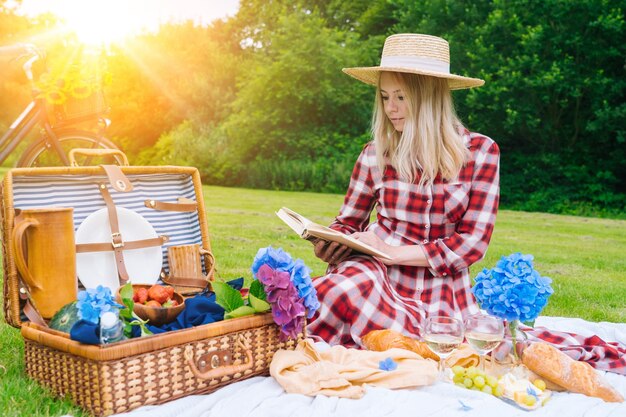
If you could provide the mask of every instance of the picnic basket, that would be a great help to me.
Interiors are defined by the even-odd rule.
[[[3,267],[4,271],[4,312],[7,323],[20,328],[24,341],[25,368],[27,375],[50,389],[58,396],[67,396],[75,403],[98,417],[128,411],[140,406],[159,404],[193,394],[208,393],[230,383],[258,375],[267,375],[273,354],[279,349],[294,349],[297,342],[293,340],[281,341],[279,327],[274,323],[271,313],[250,316],[103,345],[86,345],[70,339],[67,333],[59,332],[28,320],[24,314],[25,299],[28,292],[16,268],[13,249],[9,241],[14,224],[16,209],[45,206],[72,205],[76,226],[90,213],[104,205],[98,201],[97,185],[109,180],[101,167],[19,168],[9,170],[2,183],[1,197]],[[155,167],[123,166],[118,169],[136,186],[127,196],[111,192],[116,204],[137,210],[152,222],[160,233],[170,233],[168,244],[199,244],[211,250],[200,177],[196,168],[167,166]],[[162,201],[182,196],[197,203],[197,210],[190,212],[158,212],[143,204],[161,190],[165,190],[158,196]],[[184,219],[184,229],[189,232],[181,235],[167,229],[171,223],[181,225],[172,219]],[[213,279],[212,257],[205,257],[202,262],[209,280]],[[54,190],[55,198],[50,198],[50,190]]]

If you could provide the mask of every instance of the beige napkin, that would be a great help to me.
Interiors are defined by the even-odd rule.
[[[480,362],[480,356],[469,344],[463,343],[445,359],[446,366],[450,368],[454,366],[459,365],[465,368],[472,366],[479,366]]]
[[[362,397],[365,392],[364,384],[394,389],[423,386],[433,384],[437,377],[437,363],[408,350],[394,348],[383,352],[348,349],[342,346],[335,346],[323,352],[319,352],[314,348],[312,340],[308,339],[300,342],[294,351],[280,350],[276,352],[270,366],[270,373],[288,393],[298,393],[313,396],[318,394],[357,399]],[[390,358],[397,364],[397,369],[390,371],[380,370],[380,362]]]

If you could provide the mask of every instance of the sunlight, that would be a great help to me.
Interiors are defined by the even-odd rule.
[[[197,24],[206,25],[215,20],[236,14],[239,0],[187,0],[183,1],[171,0],[25,0],[19,2],[12,0],[7,0],[4,6],[18,10],[30,16],[34,16],[47,12],[53,13],[65,22],[65,29],[76,33],[81,42],[91,45],[109,45],[113,43],[118,43],[131,35],[135,35],[142,32],[152,32],[157,31],[160,25],[167,22],[180,22],[190,20]]]
[[[58,10],[57,14],[65,21],[68,29],[75,32],[81,42],[91,45],[106,45],[123,40],[126,37],[141,30],[143,23],[134,16],[142,16],[132,13],[129,9],[128,2],[124,0],[91,1],[71,0],[66,0],[63,8]]]

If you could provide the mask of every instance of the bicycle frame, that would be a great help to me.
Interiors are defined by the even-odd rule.
[[[62,149],[50,124],[45,118],[45,110],[40,106],[44,105],[38,101],[32,101],[29,104],[13,123],[0,140],[0,147],[3,148],[0,154],[0,163],[4,162],[9,155],[18,145],[29,132],[39,124],[43,127],[46,136],[49,140],[49,144],[53,147],[61,160],[65,165],[69,165],[69,161],[68,157]]]

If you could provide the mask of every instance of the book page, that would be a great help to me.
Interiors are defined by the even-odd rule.
[[[378,257],[379,258],[389,260],[390,258],[388,255],[372,247],[349,236],[327,227],[311,221],[295,212],[285,207],[276,212],[277,216],[282,220],[299,235],[306,240],[312,237],[316,237],[324,240],[336,242],[347,246],[359,252]]]

